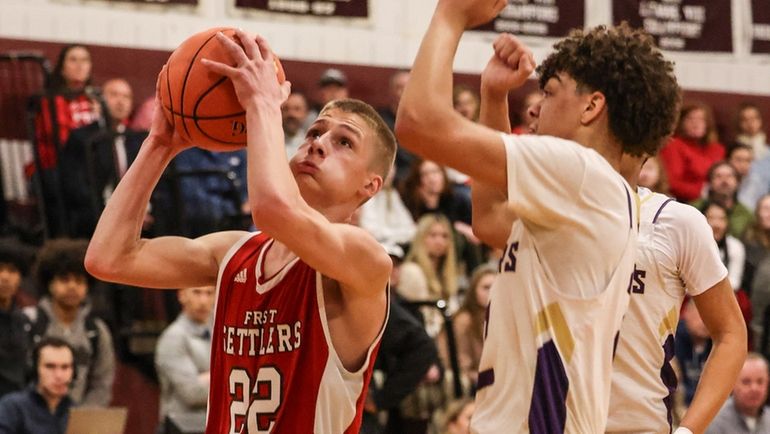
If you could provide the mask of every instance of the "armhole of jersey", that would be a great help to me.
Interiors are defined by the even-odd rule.
[[[318,304],[319,314],[325,340],[329,349],[329,354],[341,374],[347,378],[363,374],[368,368],[371,362],[372,353],[378,345],[381,339],[388,321],[390,313],[390,283],[386,284],[386,315],[378,333],[375,339],[368,347],[365,360],[359,370],[352,372],[345,368],[341,361],[333,344],[330,333],[325,310],[325,301],[323,295],[323,283],[321,273],[316,271],[316,289]]]
[[[216,316],[221,281],[225,269],[229,262],[238,250],[249,240],[254,237],[259,235],[262,231],[258,231],[245,234],[242,238],[235,242],[227,252],[220,263],[218,273],[217,282],[215,288],[215,296],[214,294],[215,304],[213,310],[214,315]]]

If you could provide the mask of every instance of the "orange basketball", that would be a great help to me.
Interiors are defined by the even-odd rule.
[[[183,42],[170,56],[159,77],[161,103],[166,117],[180,135],[190,140],[195,146],[216,151],[229,151],[245,146],[247,142],[245,112],[237,99],[233,84],[229,78],[212,72],[199,61],[203,58],[235,66],[226,51],[215,36],[220,31],[237,42],[234,28],[213,28],[193,35]],[[285,74],[281,64],[276,56],[275,63],[277,78],[280,83],[285,82]]]

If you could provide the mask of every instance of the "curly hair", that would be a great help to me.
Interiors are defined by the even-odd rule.
[[[610,133],[622,144],[623,152],[636,156],[655,155],[671,134],[676,124],[680,99],[680,89],[673,71],[673,63],[666,60],[655,45],[651,36],[642,30],[634,30],[624,22],[615,27],[599,26],[586,31],[579,29],[573,30],[568,37],[553,45],[556,51],[547,57],[537,68],[541,89],[551,79],[562,73],[566,73],[577,82],[579,92],[600,92],[606,97]]]
[[[88,244],[88,240],[64,239],[54,239],[45,243],[38,254],[37,260],[34,266],[34,274],[40,287],[43,292],[47,292],[50,283],[54,278],[72,275],[84,276],[88,279],[90,284],[93,279],[85,269],[84,260]]]

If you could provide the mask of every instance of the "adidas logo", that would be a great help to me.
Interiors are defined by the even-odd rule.
[[[236,283],[246,283],[247,277],[247,269],[242,269],[235,277],[233,281]]]

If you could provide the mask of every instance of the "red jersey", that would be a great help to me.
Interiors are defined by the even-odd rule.
[[[54,123],[58,124],[58,146],[64,146],[68,140],[71,130],[91,124],[99,119],[94,102],[84,92],[73,96],[66,96],[62,94],[57,94],[51,97],[42,98],[40,110],[36,118],[36,138],[42,169],[49,169],[56,166],[57,158],[57,141],[54,137]],[[53,119],[52,102],[55,106],[56,119]],[[28,170],[35,171],[31,166]]]
[[[206,434],[230,434],[287,433],[346,434],[359,432],[364,401],[383,327],[374,343],[370,346],[363,366],[354,373],[344,368],[332,345],[325,313],[321,274],[296,257],[274,276],[264,276],[264,256],[274,241],[265,234],[257,233],[246,236],[229,250],[220,267],[211,352],[211,377]]]

